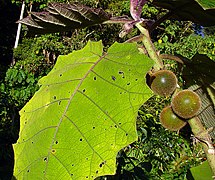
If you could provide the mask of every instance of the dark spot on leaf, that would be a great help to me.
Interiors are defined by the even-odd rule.
[[[113,146],[113,144],[109,144],[112,146]]]
[[[58,141],[55,141],[55,144],[58,144]]]
[[[54,149],[52,149],[52,153],[55,153],[57,151]]]
[[[83,94],[86,90],[84,89],[82,90]]]
[[[114,127],[112,126],[111,124],[110,128]]]
[[[126,76],[122,76],[123,80],[125,77]]]
[[[43,171],[43,174],[45,174],[45,171]]]
[[[106,130],[106,129],[107,128],[103,129]]]
[[[88,178],[88,176],[85,177]]]
[[[58,104],[59,106],[61,103],[61,101],[59,101]]]
[[[25,112],[25,111],[26,110],[22,111]]]
[[[85,159],[88,160],[88,158]]]
[[[27,121],[23,122],[26,124],[27,124]]]
[[[126,133],[126,136],[128,136],[128,133]]]
[[[47,157],[46,157],[42,160],[47,161]]]
[[[116,79],[116,77],[115,76],[111,76],[112,80],[115,81]]]
[[[80,141],[82,141],[82,138],[80,138]]]
[[[119,122],[119,125],[121,125],[121,122]]]
[[[63,74],[58,75],[61,77],[62,75]]]
[[[56,96],[52,97],[55,99],[56,99]]]
[[[32,145],[34,143],[32,140]]]
[[[126,84],[129,85],[130,85],[130,81],[129,83]]]
[[[30,170],[27,170],[27,172],[30,172]]]
[[[24,142],[24,139],[23,140]]]
[[[96,174],[98,174],[98,170],[97,169]]]
[[[131,71],[129,68],[128,71]]]
[[[116,128],[117,128],[117,125],[113,126]]]
[[[96,76],[92,79],[96,80],[97,79]]]
[[[99,164],[100,168],[106,163],[106,161],[102,161],[104,162],[100,163],[100,166]]]
[[[119,74],[124,74],[124,72],[123,71],[119,71]]]
[[[135,79],[135,81],[138,81],[138,79]]]
[[[74,164],[71,165],[74,166]]]
[[[122,94],[122,92],[119,93]]]
[[[73,174],[70,175],[73,176]]]
[[[95,127],[92,128],[95,129]]]

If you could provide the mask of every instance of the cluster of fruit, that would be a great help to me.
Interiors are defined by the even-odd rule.
[[[171,71],[169,70],[160,70],[158,71],[150,74],[149,83],[148,83],[153,92],[158,95],[163,96],[169,96],[173,94],[173,92],[174,94],[172,98],[171,105],[168,106],[163,109],[160,114],[160,121],[163,126],[168,129],[174,131],[176,131],[180,129],[186,125],[188,119],[192,118],[197,115],[201,107],[201,100],[199,96],[194,92],[190,90],[183,90],[178,92],[178,93],[174,93],[175,92],[178,83],[176,75]]]

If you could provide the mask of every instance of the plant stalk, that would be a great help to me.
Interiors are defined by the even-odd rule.
[[[188,122],[195,137],[200,140],[200,144],[201,144],[206,155],[207,159],[212,171],[214,177],[215,175],[215,150],[212,144],[212,142],[207,130],[205,129],[200,120],[198,117],[191,118]]]
[[[154,68],[156,71],[162,69],[163,67],[163,63],[159,57],[153,44],[150,37],[149,32],[147,29],[140,25],[142,24],[138,23],[137,22],[136,26],[140,31],[143,35],[142,37],[142,41],[148,53],[150,58],[155,62]]]

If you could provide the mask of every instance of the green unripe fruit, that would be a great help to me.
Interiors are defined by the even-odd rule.
[[[179,130],[186,125],[187,122],[183,120],[180,118],[175,114],[174,113],[171,107],[172,106],[168,106],[166,107],[161,111],[160,116],[160,121],[163,127],[164,127],[169,130],[173,131],[177,131]]]
[[[172,108],[175,113],[182,118],[187,119],[189,119],[193,117],[197,114],[201,107],[201,100],[199,96],[194,92],[190,90],[184,90],[182,91],[181,91],[173,97],[171,105],[172,105]]]
[[[150,86],[153,92],[158,95],[163,96],[168,96],[172,94],[175,90],[177,85],[177,78],[175,74],[171,71],[167,70],[159,70],[151,75],[151,86]]]

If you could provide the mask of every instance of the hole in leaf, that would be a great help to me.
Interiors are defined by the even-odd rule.
[[[135,79],[135,81],[138,81],[138,79]]]
[[[115,76],[111,76],[112,80],[115,81],[116,79],[116,77]]]
[[[96,80],[97,79],[96,76],[92,79]]]
[[[92,128],[95,129],[95,127]]]
[[[27,172],[30,172],[30,170],[27,170]]]
[[[70,175],[73,176],[73,174]]]
[[[82,141],[82,138],[80,138],[80,141]]]
[[[98,174],[98,170],[97,169],[96,174]]]
[[[85,177],[88,178],[88,176]]]
[[[130,85],[130,81],[129,83],[126,84],[129,85]]]
[[[86,90],[84,89],[82,90],[83,94]]]
[[[47,157],[46,156],[43,160],[46,162],[47,161]]]
[[[56,96],[52,97],[55,99],[56,99]]]
[[[58,144],[58,141],[55,141],[55,144]]]
[[[118,128],[117,125],[114,125],[115,128]]]
[[[58,104],[59,106],[61,103],[61,101],[59,101]]]
[[[74,166],[74,164],[71,165]]]
[[[121,122],[119,122],[119,125],[121,125]]]
[[[32,140],[32,145],[34,143]]]
[[[123,71],[119,71],[119,74],[124,74],[124,72]]]
[[[63,74],[58,75],[61,77],[62,75]]]
[[[128,133],[126,133],[126,136],[128,136]]]

